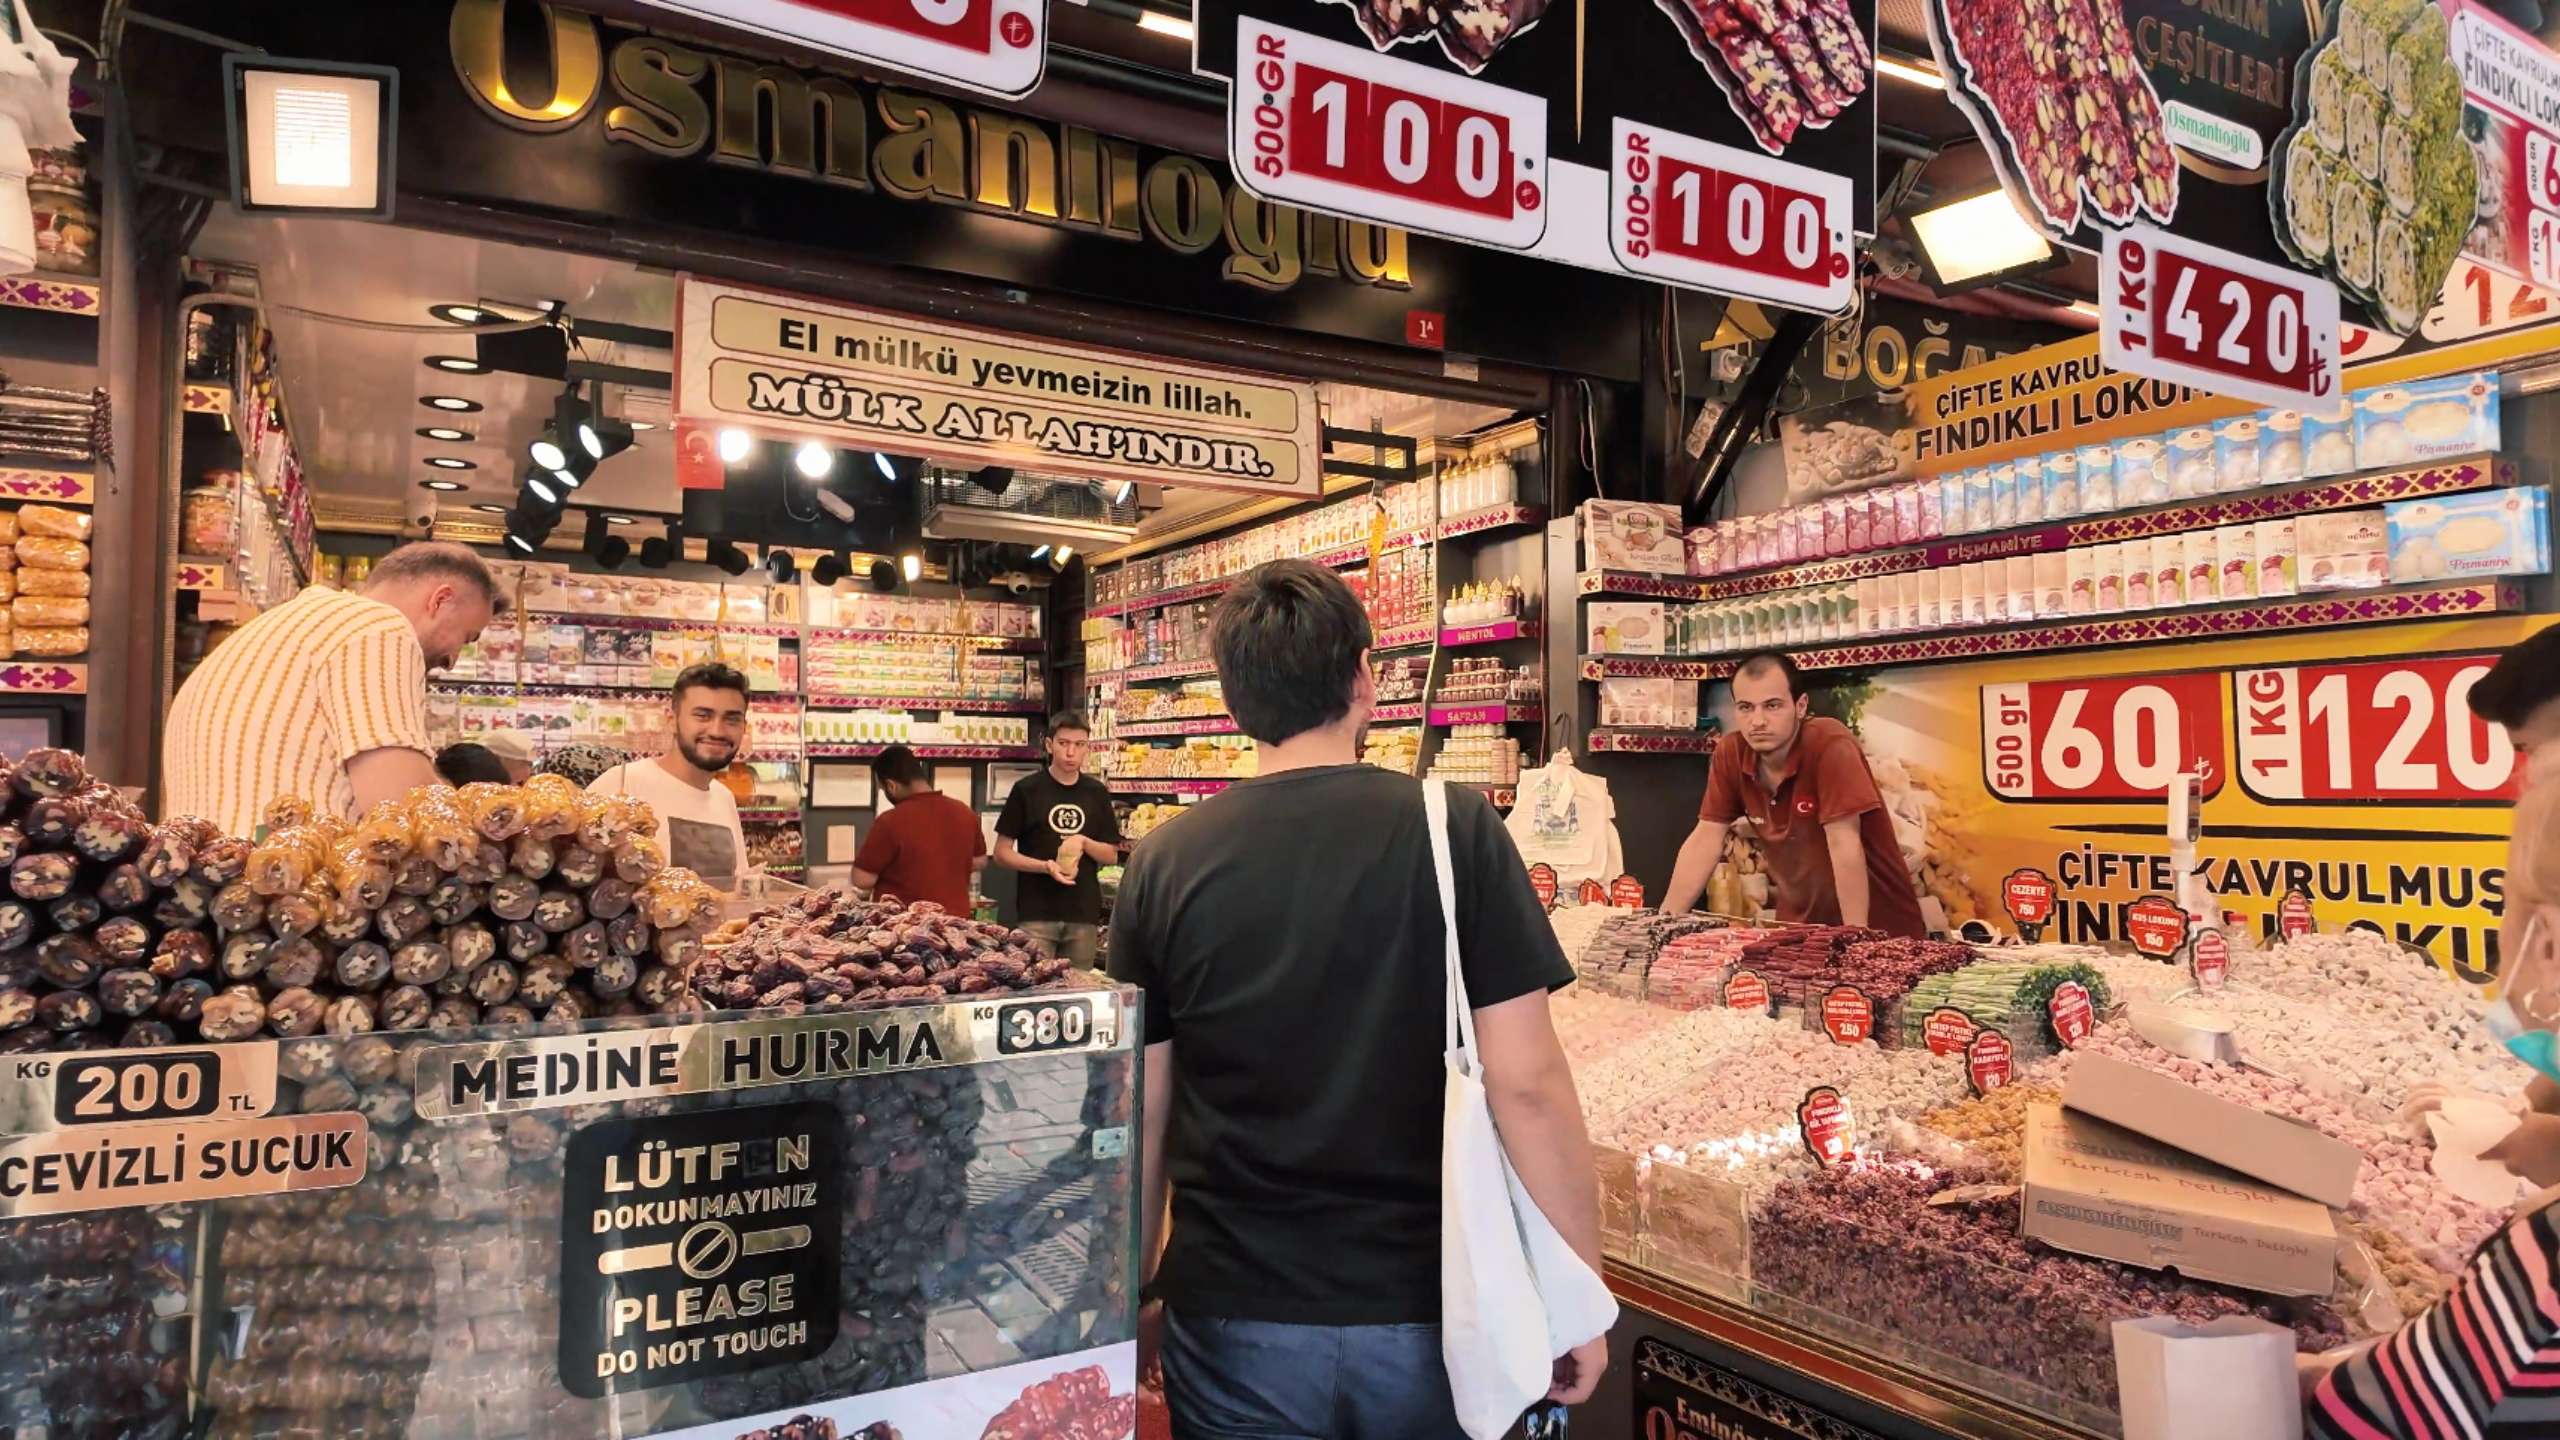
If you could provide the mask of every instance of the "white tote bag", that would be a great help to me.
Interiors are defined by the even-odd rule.
[[[1496,1440],[1552,1386],[1552,1360],[1610,1329],[1618,1309],[1600,1277],[1572,1250],[1529,1195],[1503,1152],[1477,1062],[1475,1033],[1460,958],[1444,781],[1425,783],[1426,812],[1446,939],[1447,1004],[1442,1187],[1443,1350],[1458,1419],[1471,1440]]]

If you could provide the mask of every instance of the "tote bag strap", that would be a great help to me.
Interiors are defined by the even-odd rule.
[[[1461,964],[1447,810],[1447,781],[1425,781],[1424,796],[1434,872],[1444,924],[1446,985],[1445,1049],[1465,1051],[1467,1068],[1473,1069],[1476,1037]]]

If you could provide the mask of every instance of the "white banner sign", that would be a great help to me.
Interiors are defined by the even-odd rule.
[[[1043,76],[1047,30],[1047,0],[643,0],[657,8],[674,10],[715,25],[752,31],[774,41],[821,50],[1000,97],[1017,98],[1035,89]]]

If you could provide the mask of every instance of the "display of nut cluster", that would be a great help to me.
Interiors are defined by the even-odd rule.
[[[0,1394],[20,1397],[10,1418],[25,1424],[32,1402],[45,1435],[162,1440],[182,1433],[185,1387],[183,1351],[155,1343],[153,1297],[162,1291],[183,1290],[183,1274],[155,1255],[154,1220],[140,1211],[0,1221],[0,1323],[13,1338],[44,1334],[47,1343],[0,1346]]]

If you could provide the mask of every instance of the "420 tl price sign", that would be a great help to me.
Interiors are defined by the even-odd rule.
[[[2110,368],[2272,405],[2330,409],[2340,396],[2340,293],[2333,282],[2189,240],[2151,226],[2136,226],[2107,234],[2101,276],[2101,355]]]

